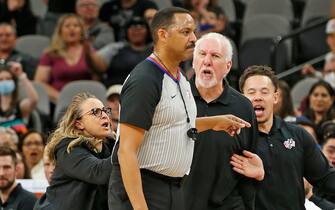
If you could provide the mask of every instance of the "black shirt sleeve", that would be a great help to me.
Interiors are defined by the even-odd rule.
[[[149,71],[142,71],[139,69],[135,69],[130,75],[126,81],[122,89],[120,103],[121,101],[120,123],[126,123],[147,130],[151,127],[155,109],[161,97],[162,79],[157,77]]]
[[[325,199],[319,197],[315,195],[311,195],[313,196],[308,200],[312,201],[312,202],[323,210],[334,210],[335,208],[335,204]]]
[[[254,209],[255,203],[256,193],[258,185],[258,181],[252,178],[244,177],[246,176],[241,176],[241,179],[238,185],[239,191],[243,199],[245,207],[248,209]],[[252,106],[250,102],[249,104],[250,114],[249,116],[251,116],[249,122],[250,122],[252,126],[248,130],[248,141],[244,148],[245,149],[251,152],[256,152],[256,149],[258,141],[258,129],[256,116]]]

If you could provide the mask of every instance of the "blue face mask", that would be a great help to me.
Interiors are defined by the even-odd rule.
[[[15,89],[15,84],[13,80],[4,80],[0,81],[0,95],[8,95],[12,93]]]

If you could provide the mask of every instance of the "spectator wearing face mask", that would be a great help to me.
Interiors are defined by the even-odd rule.
[[[17,133],[22,134],[28,131],[25,122],[35,108],[38,100],[38,95],[32,84],[23,71],[21,64],[15,62],[11,62],[6,65],[0,65],[0,116],[0,127],[10,127],[14,129]],[[18,82],[20,81],[27,93],[27,97],[23,98],[22,100],[18,100]]]

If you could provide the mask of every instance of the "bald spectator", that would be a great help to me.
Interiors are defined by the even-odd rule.
[[[108,44],[112,42],[114,42],[114,32],[113,30],[108,24],[100,22],[98,18],[100,5],[98,0],[77,0],[76,5],[76,12],[84,21],[84,25],[88,32],[88,35],[92,42],[95,49],[99,49]]]
[[[37,65],[38,61],[35,60],[30,56],[15,50],[16,40],[16,29],[11,25],[7,23],[0,23],[0,63],[1,65],[5,65],[11,61],[15,61],[20,63],[22,66],[23,70],[27,75],[29,79],[33,79],[35,70]]]
[[[151,8],[158,9],[157,5],[153,2],[149,0],[117,0],[113,1],[109,1],[103,4],[100,10],[99,18],[104,22],[107,22],[114,29],[115,37],[115,41],[121,41],[126,39],[126,26],[132,17],[138,16],[143,17],[146,10]]]

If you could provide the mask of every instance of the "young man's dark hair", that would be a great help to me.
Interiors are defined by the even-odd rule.
[[[265,66],[254,65],[245,69],[243,73],[240,78],[239,83],[239,87],[241,92],[243,93],[243,89],[245,82],[249,77],[257,75],[269,77],[273,84],[275,88],[275,91],[277,91],[279,82],[273,71],[271,67]]]
[[[157,34],[158,29],[162,28],[166,28],[165,29],[172,25],[172,24],[174,20],[174,15],[180,13],[185,13],[189,14],[191,13],[187,10],[182,8],[176,7],[168,7],[157,12],[154,17],[151,24],[151,29],[152,37],[154,44],[156,43],[158,39]]]
[[[13,161],[14,165],[16,165],[17,161],[16,154],[14,150],[8,147],[4,146],[0,146],[0,156],[11,156],[11,157]]]

